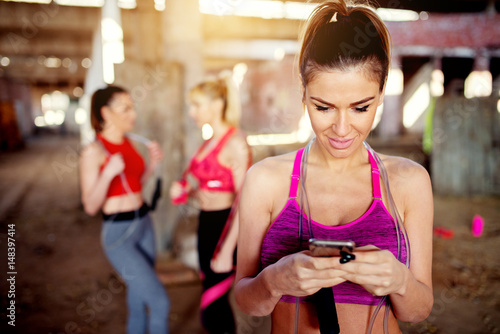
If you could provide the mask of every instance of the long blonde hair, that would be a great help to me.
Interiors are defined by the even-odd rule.
[[[351,2],[347,0],[328,1],[317,6],[310,16],[301,37],[302,43],[299,59],[299,70],[304,89],[319,71],[344,70],[357,66],[365,66],[369,69],[368,74],[380,82],[380,92],[383,89],[388,73],[391,56],[391,40],[389,32],[384,23],[370,6]]]
[[[190,97],[197,94],[202,94],[213,100],[219,99],[223,100],[222,120],[232,126],[237,127],[239,126],[241,115],[241,104],[237,87],[233,79],[230,71],[220,73],[219,78],[208,79],[198,84],[191,89],[189,93]]]

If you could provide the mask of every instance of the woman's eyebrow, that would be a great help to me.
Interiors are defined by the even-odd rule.
[[[363,104],[368,102],[376,98],[374,97],[376,96],[371,96],[373,97],[367,97],[363,99],[353,103],[351,103],[351,107],[352,106]]]
[[[314,100],[322,104],[324,104],[330,106],[335,107],[335,105],[326,101],[323,100],[323,99],[315,97],[310,97],[312,101],[313,100]]]
[[[367,97],[355,102],[351,103],[350,106],[354,106],[362,104],[370,101],[374,99],[376,97],[372,96],[371,97]],[[322,104],[329,105],[327,106],[335,107],[335,105],[324,100],[320,98],[314,97],[310,97],[312,101],[313,100],[314,100]]]

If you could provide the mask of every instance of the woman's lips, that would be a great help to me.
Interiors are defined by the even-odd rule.
[[[352,143],[354,139],[335,139],[329,138],[329,141],[332,147],[336,149],[345,149],[349,147]]]

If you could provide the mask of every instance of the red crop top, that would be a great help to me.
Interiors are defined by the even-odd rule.
[[[235,189],[232,170],[229,168],[220,164],[218,160],[218,155],[224,146],[225,144],[234,133],[236,129],[231,127],[222,137],[213,149],[202,159],[198,161],[197,157],[203,150],[210,141],[210,139],[205,141],[192,158],[187,172],[191,173],[198,181],[200,189],[209,191],[230,192],[235,192]]]
[[[101,171],[107,165],[110,155],[117,153],[121,153],[125,164],[125,168],[123,173],[132,193],[142,192],[142,187],[141,179],[145,169],[145,164],[143,158],[135,149],[128,139],[125,137],[123,143],[117,145],[106,140],[102,135],[98,134],[97,137],[107,152],[107,156],[106,160],[101,167]],[[128,194],[127,187],[123,185],[120,175],[116,175],[110,183],[106,197],[120,196],[121,195]]]

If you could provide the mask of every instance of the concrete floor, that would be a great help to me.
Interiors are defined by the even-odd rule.
[[[0,252],[3,264],[0,274],[0,281],[5,282],[8,277],[7,258],[8,227],[15,229],[15,286],[2,283],[0,305],[0,333],[52,333],[124,333],[126,312],[124,288],[118,280],[102,251],[99,239],[101,221],[99,217],[89,217],[82,211],[79,199],[77,167],[78,138],[46,135],[28,141],[24,150],[0,154]],[[495,197],[466,199],[435,197],[435,225],[454,231],[454,237],[449,239],[436,235],[434,241],[434,284],[435,306],[431,315],[426,321],[415,325],[401,324],[403,333],[498,333],[500,329],[500,275],[498,255],[500,244],[500,199]],[[170,321],[171,334],[204,334],[199,321],[200,282],[195,272],[161,253],[158,271],[172,302]],[[236,310],[239,334],[269,333],[269,318],[247,317]],[[470,237],[470,219],[474,213],[481,213],[486,221],[485,235],[480,239]],[[15,327],[8,325],[7,308],[12,301],[16,302]],[[8,298],[8,289],[16,294]]]
[[[125,305],[125,290],[103,253],[100,243],[101,217],[91,217],[85,214],[80,206],[77,163],[79,145],[77,137],[46,134],[28,141],[25,149],[16,152],[0,153],[0,248],[3,259],[7,257],[8,225],[15,227],[15,298],[8,298],[8,285],[2,285],[0,333],[53,333],[125,333],[126,310]],[[165,254],[158,254],[157,272],[168,292],[172,305],[170,316],[170,329],[172,334],[205,334],[199,319],[199,302],[201,294],[201,284],[196,272]],[[235,309],[239,333],[251,334],[269,331],[269,321],[265,318],[250,318]],[[10,319],[6,318],[6,309],[10,300],[14,300],[16,308],[15,327],[8,325]],[[3,264],[0,276],[2,283],[9,277]]]

